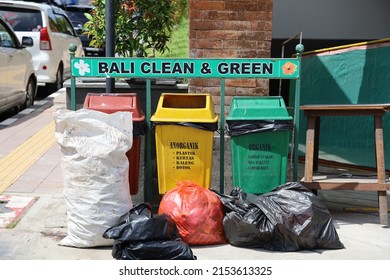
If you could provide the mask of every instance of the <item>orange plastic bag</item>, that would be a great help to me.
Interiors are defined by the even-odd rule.
[[[224,231],[223,223],[224,213],[223,206],[220,200],[216,194],[208,189],[202,187],[191,181],[182,181],[177,183],[177,186],[166,193],[161,200],[158,212],[160,214],[164,213],[170,216],[176,224],[180,236],[183,241],[191,245],[206,245],[227,243]]]

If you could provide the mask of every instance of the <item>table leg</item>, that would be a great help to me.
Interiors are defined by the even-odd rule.
[[[320,118],[318,115],[315,120],[315,124],[314,141],[314,147],[313,166],[313,172],[314,172],[318,171],[318,167],[319,151],[319,146],[320,128]]]
[[[386,177],[385,173],[384,150],[383,135],[382,120],[382,116],[374,116],[375,136],[375,141],[376,157],[377,171],[378,183],[385,183],[385,177]],[[378,201],[379,207],[380,223],[387,225],[388,223],[387,191],[378,191]]]
[[[306,147],[305,160],[304,181],[307,182],[312,182],[313,180],[313,160],[314,156],[315,138],[315,129],[316,117],[309,116],[308,118],[306,136]]]
[[[388,210],[387,203],[388,205],[387,195],[387,191],[378,191],[378,198],[379,210],[380,220],[380,224],[387,225],[388,225]]]

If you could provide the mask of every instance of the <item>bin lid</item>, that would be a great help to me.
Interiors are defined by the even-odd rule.
[[[291,120],[292,118],[289,114],[284,102],[283,98],[278,96],[238,96],[233,98],[231,103],[229,116],[225,120],[231,120]]]
[[[141,121],[145,121],[145,116],[141,108],[139,100],[136,93],[88,93],[85,99],[84,104],[84,108],[99,111],[110,114],[121,111],[130,112],[133,114],[133,122]]]
[[[214,105],[210,94],[206,93],[198,94],[189,93],[187,94],[177,93],[162,93],[159,99],[155,113],[151,116],[151,121],[156,122],[181,122],[204,123],[214,123],[218,121],[218,117],[214,111]]]

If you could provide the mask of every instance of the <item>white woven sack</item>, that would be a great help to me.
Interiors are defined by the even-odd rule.
[[[65,109],[60,109],[55,113],[56,135],[57,141],[61,148],[62,159],[61,163],[64,182],[64,188],[63,192],[67,208],[68,226],[68,235],[60,241],[59,245],[75,247],[86,247],[111,246],[113,241],[102,237],[103,233],[109,228],[119,223],[121,219],[132,207],[128,178],[129,166],[126,152],[131,148],[133,139],[132,130],[133,132],[132,116],[131,112],[120,112],[109,114],[87,109],[72,111]]]

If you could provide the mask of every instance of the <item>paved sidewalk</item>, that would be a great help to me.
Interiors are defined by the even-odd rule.
[[[7,182],[11,182],[9,186],[3,186],[4,179],[0,177],[0,194],[15,197],[34,197],[34,202],[25,211],[13,228],[0,228],[0,260],[112,260],[111,247],[82,249],[61,246],[57,244],[67,233],[67,219],[65,202],[62,193],[63,189],[60,148],[57,144],[46,140],[53,136],[54,129],[51,125],[55,111],[59,108],[65,108],[65,88],[53,95],[49,96],[38,108],[26,115],[20,116],[12,123],[0,127],[0,161],[7,157],[19,163],[5,175]],[[378,213],[365,213],[343,212],[336,204],[331,211],[339,237],[346,249],[336,250],[323,250],[294,252],[290,253],[274,252],[258,249],[239,248],[230,245],[198,246],[191,247],[199,260],[355,260],[390,260],[390,228],[379,224]],[[38,142],[31,143],[24,147],[20,156],[15,156],[15,151],[33,138]],[[24,166],[22,162],[31,162]],[[9,165],[3,161],[3,166]]]

